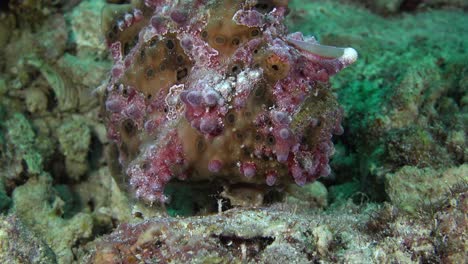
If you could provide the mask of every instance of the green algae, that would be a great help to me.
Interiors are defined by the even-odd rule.
[[[62,218],[64,201],[52,191],[52,180],[49,175],[43,174],[38,177],[30,178],[27,183],[15,189],[12,196],[14,206],[11,211],[15,215],[22,219],[27,226],[35,233],[43,238],[46,242],[54,251],[59,263],[71,263],[73,256],[71,249],[78,240],[88,238],[92,235],[93,221],[91,215],[83,213],[79,213],[68,219]]]
[[[466,162],[463,149],[468,147],[458,131],[466,130],[467,111],[458,100],[466,94],[466,88],[458,84],[466,78],[468,54],[468,30],[463,25],[468,23],[466,13],[455,10],[436,10],[412,14],[400,14],[391,18],[385,18],[341,1],[302,2],[293,1],[292,6],[297,15],[290,17],[290,30],[299,31],[316,36],[321,43],[337,46],[352,46],[359,52],[359,58],[355,64],[331,79],[332,86],[345,113],[344,123],[345,135],[338,140],[341,148],[332,164],[341,177],[338,181],[353,180],[361,181],[363,187],[362,191],[369,193],[375,199],[384,200],[383,192],[373,192],[373,190],[382,189],[383,175],[407,164],[423,167],[449,166]],[[453,138],[453,143],[446,141],[447,136]]]
[[[5,125],[8,129],[6,135],[15,147],[15,151],[19,153],[26,164],[28,173],[32,175],[41,173],[43,169],[43,159],[41,153],[37,150],[36,145],[36,136],[33,128],[30,123],[23,115],[19,113],[15,113],[12,117],[6,121]]]

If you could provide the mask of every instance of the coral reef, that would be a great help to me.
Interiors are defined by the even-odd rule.
[[[176,2],[160,1],[148,1],[144,4],[137,1],[131,6],[119,5],[103,10],[103,23],[108,45],[115,61],[110,82],[106,90],[106,109],[108,113],[108,136],[119,145],[121,162],[138,197],[151,203],[158,201],[164,202],[167,198],[164,194],[165,185],[173,178],[192,181],[221,180],[229,185],[246,183],[252,186],[280,186],[293,181],[300,185],[330,174],[329,159],[333,152],[332,134],[342,134],[341,110],[327,83],[330,77],[356,60],[357,54],[353,48],[338,48],[320,45],[313,37],[305,37],[300,33],[288,33],[283,23],[287,10],[287,1],[258,2],[254,1],[209,1],[202,3],[195,1]]]

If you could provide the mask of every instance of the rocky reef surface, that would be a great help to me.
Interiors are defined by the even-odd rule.
[[[0,4],[0,262],[5,263],[353,263],[464,263],[468,258],[468,182],[467,149],[468,115],[468,20],[465,1],[449,0],[425,1],[366,1],[350,0],[298,1],[247,1],[263,20],[261,25],[239,26],[230,20],[239,6],[232,4],[210,6],[213,22],[195,25],[204,15],[188,8],[162,8],[163,1],[145,1],[94,0],[24,1],[10,0]],[[183,135],[201,133],[199,140],[190,141],[194,136],[178,137],[194,153],[188,161],[168,165],[174,177],[164,183],[158,197],[170,197],[165,203],[146,203],[153,201],[146,189],[137,199],[138,186],[128,178],[128,168],[145,167],[144,149],[158,138],[159,146],[178,143],[156,132],[142,133],[141,127],[171,126],[171,113],[190,122],[172,124]],[[297,103],[307,95],[293,89],[280,96],[274,85],[296,69],[301,56],[315,56],[313,84],[322,99]],[[328,79],[329,68],[311,47],[315,40],[324,45],[355,48],[360,57],[353,65]],[[303,161],[300,174],[292,175],[295,159],[321,145],[318,139],[327,140],[328,149],[319,168],[309,175]],[[119,85],[138,87],[144,105],[155,109],[140,122],[126,121],[130,115],[139,113],[114,100],[135,93]],[[247,92],[237,107],[229,101],[230,93],[222,94],[224,83],[237,89],[241,78],[254,72],[257,64],[262,81],[252,78],[244,85]],[[151,43],[155,35],[147,34],[148,44],[135,37],[142,27],[138,22],[171,32]],[[299,118],[324,115],[331,117],[320,120],[323,137],[305,130]],[[122,56],[136,59],[135,66],[119,65],[118,53],[107,51],[117,39],[122,40]],[[230,59],[236,49],[252,42],[252,61]],[[176,93],[182,103],[166,108],[160,103],[160,91]],[[251,152],[220,152],[221,146],[211,143],[219,134],[224,140],[222,146],[247,146]],[[203,62],[202,52],[217,51],[226,67]],[[253,125],[260,116],[271,118],[273,131],[264,131]],[[188,166],[200,176],[198,181],[178,180]],[[282,129],[309,149],[295,150]],[[184,37],[191,39],[193,48],[204,41],[209,44],[192,52],[184,45]],[[212,91],[203,86],[203,80],[221,75]],[[288,36],[286,32],[297,32],[316,37],[309,45],[298,35]],[[196,34],[184,35],[176,30],[188,22]],[[145,10],[160,7],[162,16],[152,19]],[[226,131],[241,131],[242,141],[231,140]],[[260,150],[268,159],[256,161],[257,146],[271,146]],[[287,29],[274,21],[286,14]],[[205,4],[212,1],[177,1],[181,5],[191,3]],[[188,85],[189,92],[177,93],[180,85]],[[280,122],[280,110],[288,117],[289,123]],[[206,175],[214,175],[223,181],[207,181]],[[125,66],[131,68],[123,79],[114,78],[124,73]],[[241,161],[240,166],[232,166],[231,156]],[[269,36],[284,36],[283,41],[274,42]],[[275,180],[268,176],[272,167],[277,173]],[[298,74],[287,81],[301,83]],[[291,52],[286,55],[278,51],[287,46]],[[284,106],[280,109],[267,107],[269,103]],[[341,57],[333,53],[330,61],[337,61]],[[309,105],[302,114],[298,106]],[[256,133],[264,140],[257,144]],[[121,106],[114,116],[108,114]],[[173,61],[161,69],[167,59]],[[331,148],[335,154],[328,160]]]

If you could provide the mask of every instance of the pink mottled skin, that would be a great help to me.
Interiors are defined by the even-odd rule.
[[[121,162],[137,197],[151,203],[168,201],[163,189],[173,179],[192,181],[220,181],[224,184],[249,184],[268,187],[279,186],[292,182],[303,185],[330,173],[329,159],[333,153],[332,134],[342,134],[341,120],[342,112],[334,96],[325,84],[329,78],[357,59],[354,49],[322,46],[312,38],[304,38],[301,33],[288,34],[283,22],[287,7],[286,1],[270,1],[265,7],[257,8],[256,1],[237,1],[191,0],[183,1],[145,0],[113,12],[105,12],[104,22],[107,42],[114,62],[104,104],[107,114],[109,138],[119,146]]]

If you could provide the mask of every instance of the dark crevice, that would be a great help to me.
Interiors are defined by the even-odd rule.
[[[400,6],[400,10],[402,11],[409,12],[415,11],[418,7],[423,1],[421,0],[404,0]]]
[[[246,252],[246,257],[250,259],[257,259],[260,254],[266,247],[270,245],[275,241],[275,237],[271,237],[267,236],[268,237],[259,236],[248,238],[238,236],[229,234],[221,234],[216,236],[219,240],[222,246],[226,248],[235,254],[235,255],[242,256],[242,248],[245,248]]]
[[[9,9],[9,2],[11,1],[7,0],[4,0],[0,1],[0,11],[5,11]]]
[[[169,202],[166,206],[167,213],[171,216],[186,217],[198,215],[206,215],[218,212],[218,203],[221,203],[223,211],[230,209],[230,204],[225,200],[221,199],[220,194],[222,191],[222,186],[208,182],[190,183],[173,179],[166,187],[164,193],[170,198]]]

